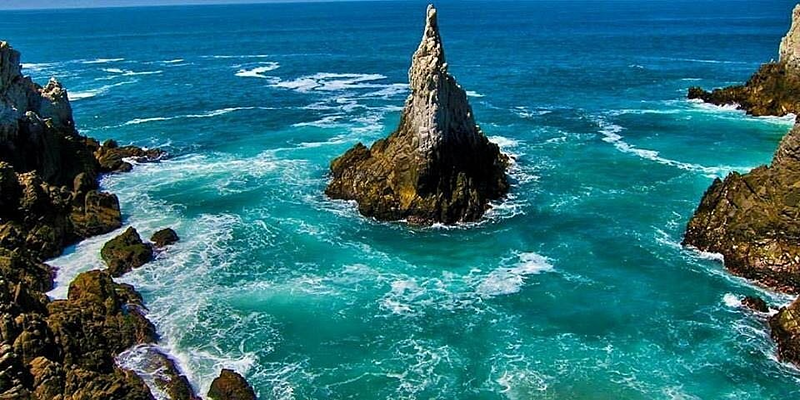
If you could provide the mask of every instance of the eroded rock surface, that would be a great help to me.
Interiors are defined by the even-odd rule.
[[[490,142],[477,125],[465,92],[449,73],[440,35],[436,9],[429,5],[423,38],[413,57],[409,78],[411,93],[406,101],[398,129],[387,138],[376,141],[369,149],[360,143],[331,163],[332,180],[326,190],[327,195],[335,199],[355,200],[362,215],[384,220],[407,220],[412,223],[427,224],[439,222],[450,224],[462,221],[474,221],[479,219],[489,207],[489,202],[505,195],[509,187],[506,174],[508,159],[495,144]]]
[[[179,238],[177,234],[173,229],[169,228],[165,228],[160,230],[156,232],[151,236],[150,240],[156,248],[163,248],[167,246],[171,245],[179,241]]]
[[[792,362],[800,365],[800,298],[787,307],[783,308],[775,315],[770,320],[770,325],[772,329],[772,336],[778,346],[778,355],[781,360]]]
[[[101,255],[103,259],[108,266],[108,271],[112,276],[119,277],[135,268],[138,268],[153,259],[153,248],[148,244],[144,243],[136,230],[132,227],[128,227],[124,232],[106,243],[101,250]]]
[[[213,380],[208,395],[209,400],[256,400],[256,394],[252,388],[243,377],[234,371],[227,369],[223,369],[218,377]]]

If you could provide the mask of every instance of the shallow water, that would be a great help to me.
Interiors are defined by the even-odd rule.
[[[69,89],[80,131],[98,138],[165,148],[175,156],[168,161],[137,166],[130,174],[107,176],[101,184],[120,196],[125,220],[146,236],[164,226],[173,226],[183,239],[154,262],[124,277],[141,291],[167,347],[203,394],[222,366],[242,371],[264,399],[312,398],[711,399],[788,398],[800,394],[800,372],[776,361],[764,322],[739,307],[738,297],[757,293],[778,306],[791,300],[727,274],[715,256],[684,249],[679,245],[686,222],[712,179],[767,162],[792,118],[748,118],[740,112],[684,101],[688,86],[714,87],[744,81],[761,63],[776,56],[778,40],[787,30],[792,1],[618,2],[439,2],[440,24],[452,72],[469,92],[481,128],[515,158],[512,194],[477,225],[425,229],[365,220],[350,203],[329,201],[323,196],[328,162],[359,141],[370,143],[395,128],[405,96],[406,71],[423,29],[423,2],[337,3],[19,12],[0,12],[0,33],[23,53],[24,70],[40,82],[57,75]],[[52,263],[60,268],[55,296],[65,295],[65,284],[81,271],[102,266],[98,249],[114,233],[78,244]]]

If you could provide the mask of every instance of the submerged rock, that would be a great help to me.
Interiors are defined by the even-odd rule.
[[[489,208],[489,202],[505,196],[509,187],[506,174],[508,157],[501,153],[497,145],[490,142],[476,124],[465,92],[449,74],[438,26],[436,9],[429,5],[423,38],[413,57],[409,78],[411,93],[406,101],[398,129],[387,138],[376,141],[369,149],[360,143],[332,162],[331,168],[332,179],[325,192],[333,199],[355,200],[362,215],[382,220],[407,220],[412,223],[425,224],[440,222],[450,224],[462,221],[477,221]]]
[[[775,315],[770,319],[769,323],[772,330],[771,336],[776,341],[778,348],[778,355],[780,359],[800,365],[800,299],[797,299],[787,307],[783,308]]]
[[[762,298],[755,296],[745,296],[742,300],[742,305],[750,310],[762,313],[766,313],[770,311],[767,304]]]
[[[234,371],[227,369],[223,369],[218,377],[213,380],[208,394],[209,400],[256,400],[255,392],[245,379],[240,375]]]
[[[148,244],[144,243],[138,233],[133,227],[129,227],[126,231],[106,243],[101,250],[101,255],[103,259],[108,266],[108,271],[112,276],[119,277],[135,268],[138,268],[153,259],[153,248]]]
[[[156,248],[163,248],[167,246],[171,245],[180,240],[177,234],[173,229],[169,228],[165,228],[160,230],[156,232],[151,236],[150,240]]]
[[[715,90],[709,92],[697,87],[690,88],[687,96],[691,99],[698,99],[708,103],[719,105],[735,105],[744,110],[749,114],[760,116],[774,115],[781,116],[791,113],[800,114],[800,4],[793,11],[791,28],[781,42],[779,53],[779,61],[765,64],[751,77],[745,85],[734,86]]]

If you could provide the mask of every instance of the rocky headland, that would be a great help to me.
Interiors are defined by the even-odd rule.
[[[377,141],[369,148],[360,143],[331,163],[331,180],[325,192],[333,199],[356,200],[360,214],[382,220],[406,220],[413,224],[452,223],[479,220],[490,207],[489,203],[504,196],[509,188],[506,171],[509,160],[494,143],[490,142],[477,125],[465,92],[449,73],[437,20],[437,10],[432,6],[428,6],[424,33],[420,44],[413,56],[409,77],[411,93],[405,103],[398,129],[388,137]]]
[[[731,173],[724,180],[716,179],[703,195],[701,202],[688,224],[683,243],[703,251],[722,254],[726,268],[733,273],[775,290],[800,295],[800,123],[796,123],[789,133],[783,137],[770,164],[756,168],[745,174]],[[780,116],[800,110],[800,4],[794,9],[791,29],[781,42],[779,62],[764,65],[746,85],[718,90],[711,93],[692,88],[689,95],[716,104],[737,104],[751,114]],[[800,298],[791,305],[780,309],[769,321],[773,337],[778,345],[778,354],[781,359],[800,365]],[[767,311],[767,304],[757,299],[747,299],[746,305],[760,312]]]
[[[82,273],[69,285],[68,296],[63,300],[51,300],[45,293],[53,288],[56,270],[43,261],[61,253],[64,247],[88,237],[113,231],[123,226],[119,202],[114,194],[100,191],[97,181],[99,174],[129,171],[132,167],[125,159],[156,160],[165,155],[160,151],[129,146],[121,147],[112,141],[102,143],[79,134],[75,127],[68,93],[57,80],[51,79],[44,88],[22,74],[19,53],[6,42],[0,42],[0,399],[64,400],[101,399],[155,399],[152,391],[141,377],[120,367],[114,358],[133,346],[157,342],[155,327],[146,319],[142,298],[131,286],[114,282],[111,278],[152,258],[152,246],[142,243],[137,233],[127,231],[109,245],[108,258],[120,268]],[[158,366],[159,376],[154,389],[174,400],[197,398],[191,386],[172,361],[161,352],[149,359]],[[175,242],[174,231],[160,234],[158,246]]]
[[[716,105],[734,105],[754,116],[783,116],[791,113],[800,115],[800,4],[794,8],[791,28],[780,44],[778,61],[764,64],[744,85],[733,86],[714,90],[710,92],[698,87],[689,88],[688,96],[691,99],[697,99]]]

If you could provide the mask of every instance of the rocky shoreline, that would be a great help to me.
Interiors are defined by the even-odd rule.
[[[53,288],[56,270],[43,261],[60,254],[64,247],[89,237],[114,231],[123,226],[118,198],[113,194],[101,191],[97,182],[100,174],[131,171],[132,165],[124,160],[157,161],[166,155],[162,151],[128,146],[120,147],[112,139],[102,144],[77,132],[67,91],[53,78],[43,88],[21,73],[20,54],[5,42],[0,42],[0,399],[68,400],[91,399],[154,399],[153,389],[160,393],[158,398],[179,399],[198,399],[192,387],[171,359],[153,347],[147,358],[158,373],[152,388],[138,375],[119,366],[114,359],[122,352],[136,346],[153,345],[158,339],[155,328],[146,317],[146,309],[141,297],[132,286],[114,282],[112,276],[118,276],[151,260],[154,248],[165,247],[178,239],[175,231],[166,230],[153,236],[154,245],[143,243],[132,227],[104,247],[103,256],[110,269],[83,272],[70,284],[67,299],[51,301],[45,293]],[[253,393],[244,379],[228,370],[221,375],[223,386],[236,388],[209,393],[209,398],[219,400],[256,398],[230,396],[229,393]]]
[[[770,164],[756,168],[745,174],[731,173],[724,180],[716,179],[705,193],[698,207],[687,226],[683,244],[704,251],[723,254],[725,266],[729,271],[771,289],[791,294],[800,294],[800,120],[782,139]],[[768,115],[780,116],[800,112],[800,9],[799,4],[793,11],[792,26],[781,42],[779,61],[763,65],[744,86],[737,86],[708,92],[698,88],[690,88],[688,97],[719,105],[735,104],[750,114],[759,116]],[[772,335],[778,346],[778,355],[781,360],[800,365],[800,297],[790,305],[782,308],[767,321]],[[749,298],[745,304],[761,313],[768,309],[764,300]]]
[[[331,180],[325,192],[333,199],[356,200],[360,214],[386,221],[405,220],[412,224],[429,225],[435,223],[451,224],[479,220],[490,207],[489,203],[504,196],[509,188],[506,172],[510,158],[500,152],[499,147],[488,140],[476,123],[466,93],[449,73],[438,25],[436,9],[431,4],[427,9],[425,30],[420,44],[413,56],[409,74],[411,93],[406,101],[398,129],[387,138],[376,141],[370,149],[360,143],[331,163]]]

